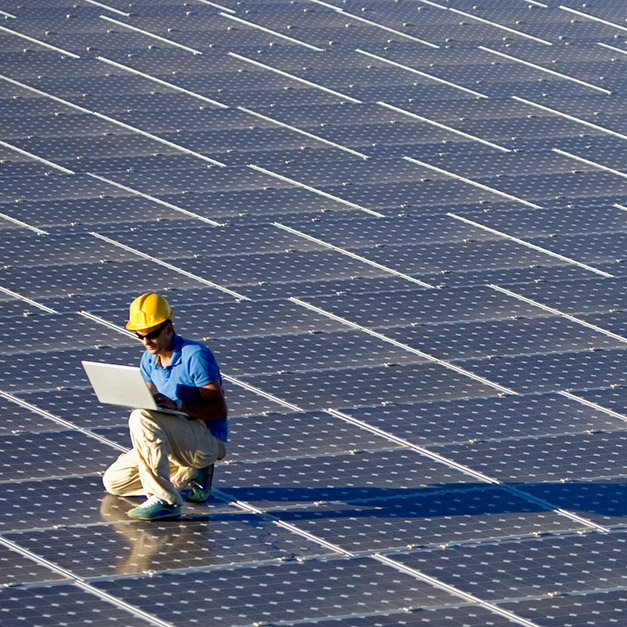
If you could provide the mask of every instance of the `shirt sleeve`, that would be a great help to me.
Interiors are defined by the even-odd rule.
[[[193,382],[196,387],[202,387],[214,382],[222,383],[222,381],[218,365],[211,351],[204,346],[203,349],[194,352],[189,361],[189,373]]]
[[[150,363],[149,359],[149,355],[146,351],[142,356],[140,363],[140,370],[143,377],[146,382],[152,382]]]

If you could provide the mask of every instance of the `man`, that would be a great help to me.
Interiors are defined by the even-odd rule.
[[[124,496],[147,496],[147,501],[127,513],[130,517],[143,520],[169,519],[178,518],[184,500],[181,490],[187,487],[185,497],[187,501],[203,502],[210,494],[214,462],[226,456],[225,444],[228,434],[227,411],[219,368],[213,354],[204,344],[185,339],[175,333],[172,322],[172,309],[163,297],[149,292],[138,297],[131,304],[126,328],[135,332],[145,348],[140,365],[141,371],[159,407],[184,412],[185,416],[138,408],[132,412],[128,422],[133,449],[121,455],[108,469],[102,480],[109,494]]]

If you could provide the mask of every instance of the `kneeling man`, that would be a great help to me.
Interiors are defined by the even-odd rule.
[[[159,407],[185,412],[181,415],[141,409],[132,411],[129,421],[132,450],[121,455],[106,471],[103,480],[107,493],[123,496],[147,496],[147,501],[127,513],[131,518],[147,520],[179,518],[183,500],[201,502],[210,496],[214,462],[225,457],[228,432],[227,411],[218,364],[210,350],[202,343],[185,339],[175,333],[172,321],[173,311],[163,296],[148,292],[131,302],[128,329],[134,331],[145,347],[140,366],[144,378],[151,390]]]

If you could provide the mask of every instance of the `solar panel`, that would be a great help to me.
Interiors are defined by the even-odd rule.
[[[343,0],[97,0],[0,0],[0,467],[0,563],[0,623],[10,625],[225,625],[535,627],[623,624],[626,605],[624,457],[627,416],[625,282],[627,189],[625,185],[625,7],[612,0],[581,4],[562,0]],[[126,516],[138,500],[106,495],[100,478],[110,463],[131,445],[124,410],[98,404],[79,364],[84,359],[136,365],[142,349],[124,328],[131,299],[148,289],[163,293],[173,305],[177,332],[210,345],[222,368],[231,424],[227,458],[216,466],[213,496],[204,504],[185,504],[180,520],[142,523]]]

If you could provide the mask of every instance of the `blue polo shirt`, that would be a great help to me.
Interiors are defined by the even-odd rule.
[[[173,339],[173,351],[170,363],[167,367],[163,368],[158,361],[157,356],[145,351],[141,358],[140,367],[144,380],[153,383],[159,392],[178,403],[194,402],[199,396],[198,388],[214,382],[223,383],[218,365],[212,352],[202,343],[185,339],[178,335],[174,334]],[[207,426],[214,436],[223,441],[227,441],[228,435],[228,423],[226,419],[207,421]]]

